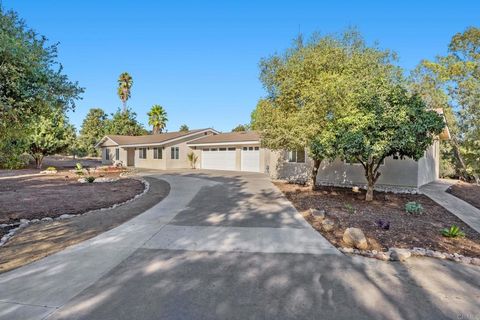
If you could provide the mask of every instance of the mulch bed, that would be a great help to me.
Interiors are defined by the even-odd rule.
[[[459,198],[479,209],[480,209],[480,185],[472,184],[460,181],[456,184],[451,186],[446,191]]]
[[[12,223],[17,222],[21,219],[40,219],[46,217],[54,218],[64,214],[80,214],[92,210],[111,206],[130,199],[144,190],[144,186],[141,181],[127,178],[112,182],[100,183],[79,183],[76,175],[66,171],[53,175],[6,179],[0,181],[0,223]],[[118,177],[119,173],[99,173],[91,175],[110,177]]]
[[[457,253],[472,257],[480,257],[480,235],[454,215],[424,195],[398,194],[375,192],[374,201],[366,203],[364,192],[354,193],[351,189],[327,187],[314,191],[307,187],[284,183],[275,183],[279,188],[313,227],[333,244],[338,247],[346,247],[342,240],[345,229],[349,227],[356,227],[362,229],[368,241],[371,250],[384,251],[391,247],[411,249],[417,247],[450,253]],[[327,213],[327,217],[334,221],[335,227],[331,233],[321,230],[321,223],[307,213],[309,208],[324,209]],[[446,238],[441,235],[441,229],[457,224],[466,235],[466,238]],[[415,201],[421,204],[424,209],[422,214],[410,214],[405,211],[405,203]],[[390,230],[384,230],[378,227],[375,222],[380,219],[390,222]]]
[[[109,230],[142,213],[152,207],[167,196],[170,190],[170,186],[167,182],[160,180],[146,177],[145,179],[150,183],[150,187],[149,191],[136,200],[115,208],[102,211],[92,212],[69,219],[63,220],[57,220],[50,222],[32,224],[15,234],[4,246],[0,247],[0,273],[14,269],[60,251],[67,247],[94,237],[99,234]]]

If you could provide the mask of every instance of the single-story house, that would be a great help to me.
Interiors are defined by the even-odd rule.
[[[118,161],[126,166],[155,169],[170,169],[191,168],[186,155],[191,152],[195,153],[198,157],[196,168],[205,169],[256,172],[266,173],[275,179],[282,179],[299,182],[308,180],[313,163],[304,149],[288,151],[274,151],[261,147],[260,135],[255,132],[240,132],[221,133],[211,128],[183,132],[172,132],[155,135],[135,136],[107,135],[95,146],[102,149],[102,164],[111,164]],[[394,156],[386,159],[380,168],[381,175],[377,183],[377,189],[409,189],[414,190],[423,185],[439,178],[440,153],[439,148],[439,140],[449,138],[448,128],[425,152],[424,156],[418,162],[408,158],[402,159]],[[350,163],[338,159],[334,161],[322,163],[317,176],[317,183],[324,185],[347,186],[362,186],[366,184],[363,167],[358,163]]]

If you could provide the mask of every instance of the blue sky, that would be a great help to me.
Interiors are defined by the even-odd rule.
[[[300,32],[307,36],[313,32],[329,33],[342,31],[349,26],[356,26],[370,43],[378,41],[381,47],[392,49],[398,53],[401,66],[410,71],[422,58],[432,59],[438,54],[444,54],[451,36],[471,25],[480,26],[480,1],[288,1],[128,1],[2,0],[3,7],[17,11],[26,21],[28,25],[54,42],[60,42],[59,59],[70,78],[79,82],[86,90],[75,111],[69,114],[72,123],[78,128],[90,107],[100,107],[110,114],[122,105],[116,94],[116,80],[121,72],[127,71],[133,76],[134,84],[129,104],[143,124],[147,124],[146,112],[154,104],[161,104],[167,110],[169,121],[166,129],[174,132],[183,122],[191,128],[213,127],[221,131],[230,131],[236,124],[249,122],[250,114],[257,102],[265,93],[258,79],[258,63],[261,58],[282,51],[290,45],[293,38]]]

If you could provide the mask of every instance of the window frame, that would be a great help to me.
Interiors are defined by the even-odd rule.
[[[105,149],[105,159],[106,161],[110,161],[110,152],[108,147],[106,148]]]
[[[163,151],[162,147],[154,147],[153,150],[153,159],[158,160],[164,159],[163,158]]]
[[[120,150],[119,148],[115,148],[115,158],[118,162],[120,159]]]
[[[147,148],[140,148],[138,149],[139,151],[139,159],[147,159]]]
[[[291,163],[306,163],[306,153],[305,149],[298,149],[294,150],[289,150],[288,153],[288,162]],[[302,152],[303,154],[303,161],[298,161],[298,156],[299,152]]]
[[[172,145],[171,150],[171,160],[179,160],[179,147],[173,147]]]

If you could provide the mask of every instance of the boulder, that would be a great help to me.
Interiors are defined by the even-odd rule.
[[[404,261],[411,257],[411,253],[410,250],[406,249],[396,248],[390,248],[389,250],[391,259],[395,261]]]
[[[327,218],[322,221],[322,230],[329,232],[333,230],[334,228],[334,222],[331,220]]]
[[[326,219],[325,218],[326,213],[325,210],[311,209],[309,209],[309,210],[309,214],[313,217],[320,220]]]
[[[68,214],[62,214],[62,215],[57,218],[57,219],[61,220],[66,219],[70,219],[68,218],[74,217],[74,215]]]
[[[376,259],[384,261],[386,261],[390,260],[390,256],[389,252],[378,252],[372,256]]]
[[[471,264],[475,265],[480,266],[480,258],[472,258],[471,263]]]
[[[356,248],[361,250],[365,250],[368,249],[368,243],[366,238],[362,230],[358,228],[347,228],[344,233],[343,236],[343,240],[348,246],[352,246]]]
[[[46,222],[53,221],[53,218],[47,217],[43,218],[40,220]]]

